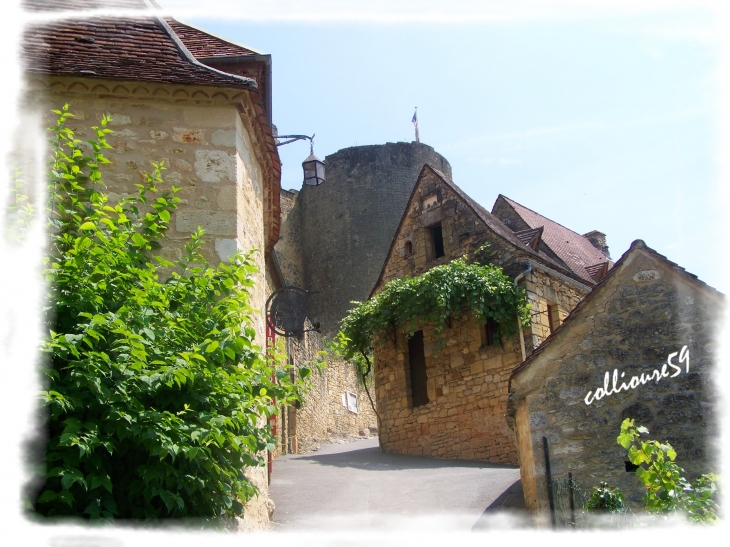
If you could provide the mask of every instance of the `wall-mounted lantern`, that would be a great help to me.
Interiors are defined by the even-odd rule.
[[[313,154],[313,142],[314,134],[310,137],[305,135],[283,135],[275,137],[278,139],[290,139],[283,142],[276,143],[278,147],[296,141],[305,139],[310,140],[310,155],[306,158],[302,164],[304,175],[304,184],[310,186],[316,186],[325,182],[325,164]]]

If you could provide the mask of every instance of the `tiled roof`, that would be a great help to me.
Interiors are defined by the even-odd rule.
[[[554,339],[570,326],[580,310],[596,297],[614,273],[618,271],[621,264],[633,253],[642,250],[662,261],[683,277],[701,288],[721,298],[725,298],[725,295],[699,279],[696,275],[687,271],[676,263],[671,261],[665,256],[647,246],[643,240],[638,239],[632,242],[630,247],[608,272],[604,278],[588,293],[566,317],[559,327],[552,332],[524,361],[513,370],[509,377],[508,392],[511,391],[511,380],[528,367],[535,357],[544,351]]]
[[[602,262],[611,262],[610,258],[606,256],[599,250],[585,237],[523,206],[500,194],[496,201],[504,200],[524,221],[531,228],[543,227],[542,240],[576,275],[593,285],[596,281],[591,275],[587,268]]]
[[[153,18],[119,18],[105,17],[99,18],[58,21],[33,27],[26,32],[22,49],[22,55],[27,72],[61,76],[82,76],[112,79],[150,81],[223,87],[256,87],[255,80],[226,74],[194,64],[183,58],[175,43]]]
[[[171,19],[167,19],[168,23],[184,43],[190,52],[197,58],[258,55],[258,52],[244,47],[205,32],[186,24]]]
[[[591,277],[598,283],[607,273],[609,265],[609,261],[607,261],[586,267],[586,269]]]
[[[543,231],[543,227],[537,227],[539,228],[530,229],[519,231],[514,232],[515,236],[522,242],[526,245],[531,247],[532,249],[536,249],[539,241],[541,237]]]
[[[221,87],[257,87],[253,79],[228,74],[201,65],[186,55],[165,28],[162,22],[153,17],[95,17],[82,19],[67,19],[34,26],[26,31],[22,46],[21,55],[28,72],[60,76],[81,76],[111,79],[151,81],[182,84],[192,84]],[[129,8],[146,7],[138,0],[66,0],[62,3],[64,8],[77,10],[86,7],[124,7]],[[37,0],[26,0],[26,6],[35,10],[54,10],[59,7],[54,1],[48,9],[48,2]]]

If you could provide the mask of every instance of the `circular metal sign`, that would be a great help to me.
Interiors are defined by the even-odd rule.
[[[308,309],[306,297],[307,291],[293,286],[287,286],[279,289],[270,295],[267,301],[267,323],[272,330],[281,336],[289,337],[302,335],[305,331],[304,326],[307,317]]]

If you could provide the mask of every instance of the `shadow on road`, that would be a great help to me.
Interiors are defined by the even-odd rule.
[[[462,468],[497,469],[515,469],[516,466],[461,460],[450,460],[419,456],[412,456],[379,452],[379,448],[374,447],[339,453],[299,456],[291,459],[311,461],[321,465],[368,470],[378,470],[385,471],[419,469]]]
[[[474,532],[491,530],[497,528],[527,528],[533,526],[526,509],[521,481],[522,480],[518,479],[492,502],[484,511],[472,528]]]

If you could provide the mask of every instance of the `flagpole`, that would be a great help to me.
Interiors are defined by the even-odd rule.
[[[414,126],[415,130],[415,138],[417,143],[420,143],[419,134],[418,122],[417,117],[417,107],[415,107],[415,113],[413,119]]]

